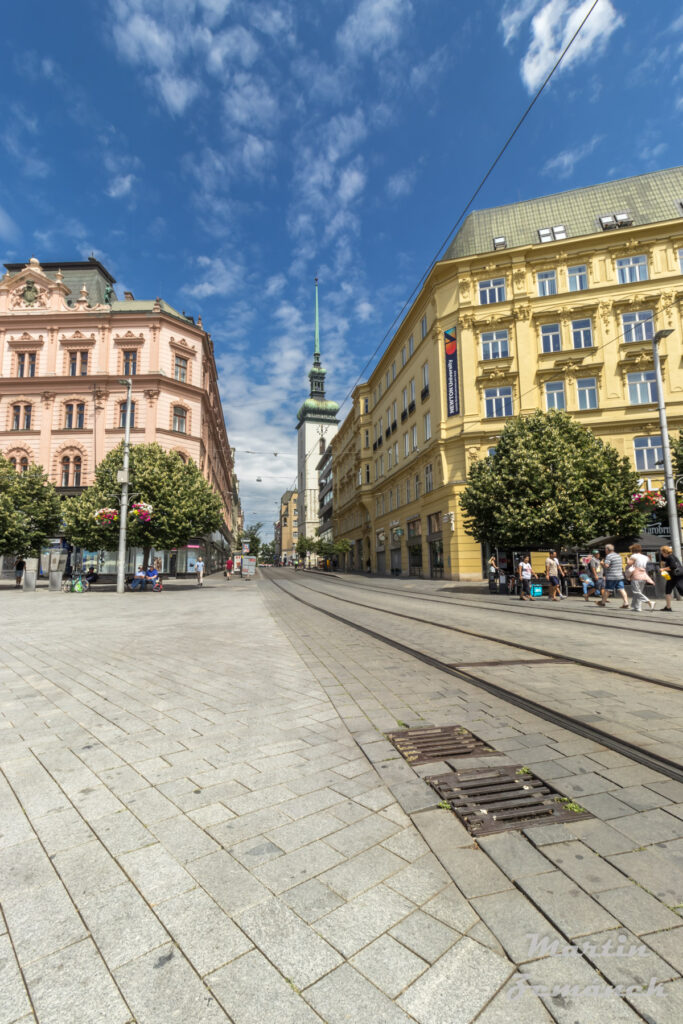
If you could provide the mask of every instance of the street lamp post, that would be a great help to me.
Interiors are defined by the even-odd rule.
[[[118,481],[121,485],[119,539],[119,545],[117,567],[117,593],[124,593],[125,587],[125,565],[129,478],[129,462],[131,413],[132,379],[122,379],[118,382],[127,387],[127,395],[125,417],[123,468],[118,474]]]
[[[674,332],[670,329],[657,331],[653,339],[653,355],[662,446],[668,518],[671,536],[671,545],[675,556],[681,561],[681,540],[676,501],[676,489],[673,476],[665,405],[664,400],[661,367],[658,346],[660,341]]]

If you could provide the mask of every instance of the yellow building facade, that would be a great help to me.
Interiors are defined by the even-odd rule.
[[[274,554],[276,559],[286,559],[289,563],[294,559],[298,537],[298,492],[294,490],[288,490],[280,498],[279,516],[274,525]]]
[[[459,499],[472,462],[490,453],[509,416],[556,408],[565,410],[631,460],[646,486],[658,487],[663,480],[661,440],[654,380],[652,339],[658,330],[674,331],[659,343],[670,435],[683,428],[683,167],[472,213],[435,267],[367,382],[354,389],[353,407],[332,443],[334,466],[334,536],[351,542],[346,568],[387,574],[466,579],[481,579],[485,553],[465,531]]]

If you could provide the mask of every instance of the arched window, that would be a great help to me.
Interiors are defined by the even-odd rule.
[[[20,470],[23,474],[28,471],[29,465],[28,458],[25,456],[20,459]]]
[[[82,461],[80,456],[75,456],[73,462],[74,462],[73,473],[73,486],[77,487],[81,485],[81,469]]]
[[[120,410],[119,425],[120,429],[125,429],[126,419],[126,409],[127,403],[123,401],[120,405]],[[135,426],[135,402],[131,401],[130,426],[132,430]]]
[[[13,468],[16,470],[17,466],[17,459],[14,457],[10,457],[9,461]]]
[[[61,487],[69,487],[70,467],[70,456],[63,456],[61,463]]]

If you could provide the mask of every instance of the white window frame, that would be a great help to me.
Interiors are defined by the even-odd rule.
[[[410,432],[406,432],[404,435],[404,454],[406,458],[409,455],[410,451]]]
[[[541,298],[557,294],[557,274],[555,269],[545,271],[539,271],[537,274],[537,282],[538,294]]]
[[[414,336],[411,334],[408,340],[408,347],[409,357],[413,356],[414,350]]]
[[[643,254],[615,259],[615,267],[619,284],[624,284],[635,283],[648,280],[649,276],[647,256]]]
[[[651,341],[654,337],[654,319],[652,310],[642,310],[637,312],[623,313],[621,317],[623,340],[626,343],[633,343],[641,341]]]
[[[485,361],[509,357],[509,337],[507,329],[497,331],[485,332],[481,334],[482,358]]]
[[[423,388],[429,388],[429,366],[428,362],[425,362],[422,367],[422,376]]]
[[[403,405],[403,411],[407,411],[408,405],[408,387],[404,388],[402,393]]]
[[[663,457],[662,439],[661,435],[652,435],[650,436],[634,437],[634,456],[636,469],[643,472],[647,471],[651,471],[661,472]],[[640,441],[647,443],[640,445],[636,443]]]
[[[562,351],[561,327],[559,323],[542,324],[540,328],[541,344],[541,351],[544,353],[550,353]],[[545,346],[548,341],[549,347]]]
[[[583,318],[571,321],[572,337],[573,345],[574,349],[583,349],[594,347],[593,334],[593,327],[591,318]]]
[[[594,377],[590,378],[577,378],[577,406],[580,411],[586,411],[598,408],[598,398],[597,379]],[[592,404],[591,397],[594,396],[594,404]]]
[[[545,383],[545,393],[546,411],[552,410],[565,411],[566,407],[565,386],[563,381],[549,381]]]
[[[427,334],[427,316],[426,314],[421,317],[421,339],[425,338]]]
[[[433,489],[433,467],[431,463],[425,466],[425,494],[430,493]]]
[[[478,282],[479,298],[479,304],[491,304],[499,302],[506,301],[506,294],[505,277],[493,278]]]
[[[430,412],[427,412],[424,417],[424,438],[425,442],[429,440],[432,436],[431,431],[431,416]]]
[[[504,418],[513,415],[513,394],[511,386],[504,386],[500,387],[484,389],[485,418]]]
[[[570,292],[584,291],[588,289],[588,276],[587,265],[575,265],[568,267],[567,271],[568,277],[568,287]]]
[[[411,447],[413,452],[418,451],[418,439],[417,426],[418,425],[414,424],[411,429]]]
[[[407,353],[406,346],[403,346],[401,353],[401,364],[403,368],[406,364],[407,360]]]
[[[629,405],[635,405],[652,404],[657,402],[657,388],[655,370],[650,371],[642,371],[627,374],[627,381],[629,401]]]
[[[415,380],[416,379],[412,378],[409,383],[409,393],[410,403],[414,402],[416,393],[415,388]]]

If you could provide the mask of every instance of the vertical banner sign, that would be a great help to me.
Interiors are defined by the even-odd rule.
[[[458,357],[457,348],[457,329],[454,327],[444,332],[446,371],[447,401],[447,416],[458,415],[460,411]]]

